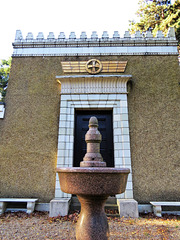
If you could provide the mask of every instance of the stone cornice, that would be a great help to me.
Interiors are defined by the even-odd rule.
[[[56,78],[60,80],[58,81],[61,85],[61,94],[90,94],[95,93],[99,94],[106,93],[127,93],[127,83],[132,77],[132,75],[71,75],[65,76],[67,75],[63,76],[56,76]]]
[[[177,54],[177,42],[175,36],[174,29],[171,27],[168,34],[166,38],[160,30],[154,38],[151,32],[147,32],[143,36],[139,31],[132,37],[128,31],[125,33],[123,38],[120,38],[119,34],[116,30],[113,36],[111,39],[106,31],[105,31],[100,39],[95,31],[92,33],[91,38],[87,38],[85,31],[81,34],[80,38],[76,38],[74,31],[70,34],[69,38],[66,38],[64,33],[60,33],[60,35],[56,39],[53,32],[49,33],[47,39],[45,39],[43,33],[39,33],[36,39],[34,39],[32,33],[28,33],[27,37],[24,39],[20,30],[17,30],[15,40],[13,44],[14,51],[12,56],[73,56],[77,55],[81,56],[86,55],[147,55],[158,54],[162,55]]]

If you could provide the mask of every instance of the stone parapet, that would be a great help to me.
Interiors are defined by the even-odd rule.
[[[101,38],[99,38],[97,32],[93,31],[91,36],[92,37],[88,38],[86,32],[82,32],[79,38],[77,38],[75,32],[71,32],[68,39],[62,31],[60,33],[57,39],[52,31],[47,37],[48,38],[44,38],[44,34],[40,31],[35,39],[32,33],[27,34],[26,38],[24,38],[20,30],[17,30],[16,33],[15,40],[13,44],[14,51],[12,56],[72,56],[77,55],[81,56],[86,55],[138,55],[161,54],[165,55],[174,54],[178,54],[177,49],[177,42],[175,36],[174,28],[170,28],[168,33],[166,37],[163,35],[162,31],[158,31],[156,36],[154,38],[150,31],[142,34],[138,31],[132,36],[129,31],[126,31],[122,39],[117,31],[115,31],[112,38],[110,38],[108,32],[104,31]]]

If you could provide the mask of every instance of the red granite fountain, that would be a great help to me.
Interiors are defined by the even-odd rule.
[[[85,140],[87,144],[87,152],[84,157],[82,162],[80,162],[80,167],[64,168],[57,168],[57,170],[59,177],[61,189],[64,192],[72,194],[76,194],[81,204],[81,210],[79,219],[76,226],[76,239],[79,240],[107,240],[109,237],[109,229],[107,220],[106,215],[104,211],[104,206],[107,199],[110,195],[120,194],[124,192],[126,187],[127,179],[130,170],[126,168],[112,168],[106,167],[106,163],[104,162],[100,153],[100,149],[101,135],[98,129],[98,121],[96,117],[91,117],[89,121],[89,129],[85,136]]]

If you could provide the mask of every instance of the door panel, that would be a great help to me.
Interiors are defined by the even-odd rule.
[[[108,167],[114,167],[114,156],[113,137],[112,116],[112,111],[96,110],[85,110],[87,111],[80,110],[82,111],[78,110],[75,113],[75,131],[74,152],[74,161],[73,166],[75,167],[79,167],[82,160],[86,152],[86,148],[85,135],[89,128],[88,129],[89,121],[90,117],[93,116],[97,117],[99,126],[98,128],[102,136],[102,141],[100,147],[100,151],[104,161],[105,161]]]

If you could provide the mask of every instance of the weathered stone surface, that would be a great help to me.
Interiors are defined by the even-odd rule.
[[[56,158],[57,150],[57,146],[58,124],[60,99],[59,94],[60,90],[59,85],[56,81],[55,77],[57,72],[61,75],[60,63],[58,59],[38,58],[13,58],[10,76],[6,98],[6,111],[5,118],[0,120],[0,157],[1,163],[0,186],[0,197],[30,198],[34,197],[38,198],[40,202],[48,202],[54,198]],[[48,68],[52,69],[49,72]]]
[[[133,199],[117,199],[117,203],[120,216],[121,217],[128,217],[137,218],[139,217],[138,206],[138,202]]]
[[[55,217],[59,215],[61,216],[65,216],[68,215],[69,208],[70,202],[71,201],[68,197],[68,199],[64,198],[65,199],[54,199],[50,201],[50,211],[49,216],[51,217]]]
[[[78,196],[78,198],[81,204],[81,212],[76,227],[76,239],[79,240],[93,240],[98,239],[105,240],[109,239],[109,228],[106,215],[104,211],[104,205],[107,199],[107,196],[87,196],[89,197],[83,196]]]

